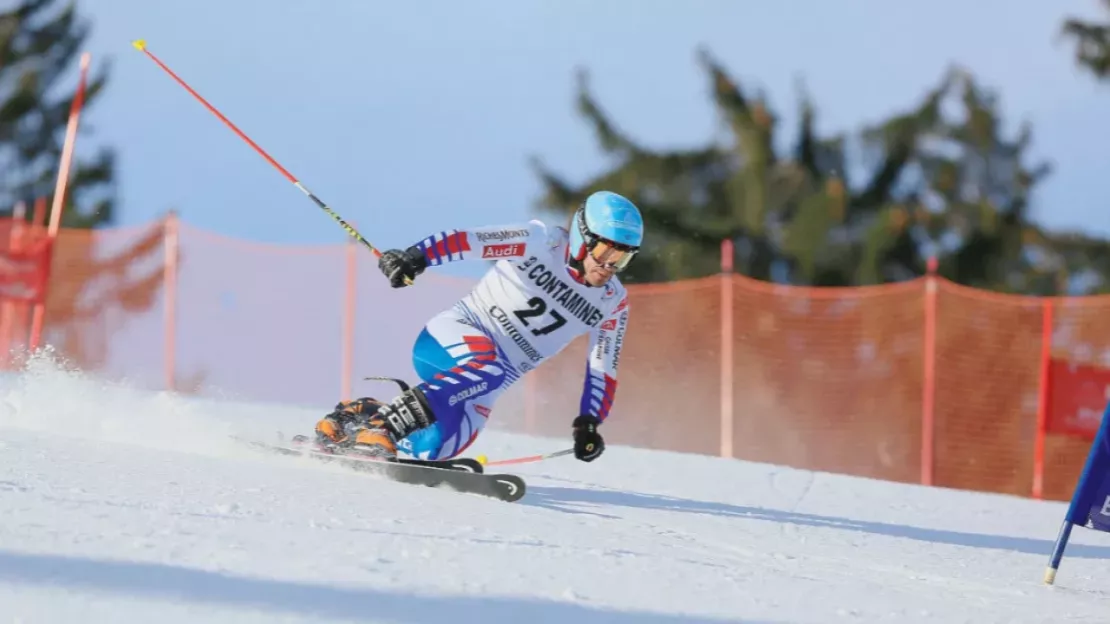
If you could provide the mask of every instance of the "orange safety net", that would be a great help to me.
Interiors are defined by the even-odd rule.
[[[736,344],[734,381],[737,398],[736,446],[739,457],[818,470],[913,482],[919,477],[923,346],[923,297],[920,283],[862,288],[784,288],[736,276],[735,302]]]
[[[183,224],[179,232],[180,263],[177,277],[176,362],[180,390],[203,389],[206,395],[237,400],[308,405],[329,408],[339,399],[344,289],[343,247],[332,245],[295,247],[245,242],[202,231]]]
[[[41,302],[44,295],[47,278],[45,261],[50,249],[42,228],[36,228],[19,219],[0,219],[0,352],[7,354],[14,350],[23,349],[30,331],[32,314],[35,304]],[[11,368],[11,362],[5,360],[5,368]]]
[[[935,485],[1029,496],[1033,488],[1038,411],[1042,395],[1042,328],[1045,299],[994,294],[938,280],[935,298],[927,297],[927,279],[865,288],[805,288],[774,285],[731,275],[629,287],[630,323],[621,358],[615,402],[604,432],[611,443],[713,455],[728,447],[736,458],[906,482],[922,482],[925,432],[927,321],[934,320],[933,457],[925,466]],[[46,306],[44,340],[85,370],[149,387],[253,401],[300,404],[326,410],[345,393],[390,397],[396,388],[361,378],[387,375],[414,380],[410,349],[424,322],[468,292],[475,281],[427,271],[413,288],[391,289],[378,271],[375,258],[353,243],[304,247],[252,243],[220,236],[172,220],[138,228],[60,232]],[[505,393],[490,418],[494,427],[566,438],[582,392],[587,337],[583,336]],[[1052,357],[1110,369],[1110,297],[1053,298]],[[1069,498],[1090,445],[1089,438],[1052,430],[1044,437],[1044,497]],[[14,346],[27,335],[28,312],[10,313],[16,303],[0,298],[0,337],[9,332]],[[722,414],[722,377],[731,385],[733,412]],[[165,252],[170,231],[176,231],[177,265]],[[721,444],[727,421],[733,434]]]
[[[12,302],[40,303],[45,293],[48,276],[48,260],[51,248],[51,242],[41,227],[32,227],[23,221],[12,219],[0,219],[0,295]]]
[[[1056,361],[1086,367],[1099,367],[1104,380],[1110,365],[1110,325],[1106,321],[1110,313],[1110,296],[1056,298],[1052,300],[1052,332],[1051,356]],[[1088,423],[1088,436],[1064,435],[1045,435],[1044,470],[1044,498],[1063,500],[1071,497],[1091,446],[1095,424]],[[1109,386],[1100,383],[1092,396],[1084,391],[1082,398],[1087,400],[1089,406],[1101,411],[1110,397],[1107,393]],[[1051,393],[1058,395],[1070,391],[1069,386],[1054,380]],[[1061,415],[1050,415],[1050,420],[1060,420]]]
[[[937,298],[936,421],[936,485],[1017,494],[1029,494],[1032,482],[1033,438],[1035,431],[1041,348],[1042,307],[1038,299],[996,295],[941,281]]]
[[[163,234],[161,224],[151,226],[97,231],[61,229],[53,246],[53,258],[43,314],[42,344],[52,346],[74,366],[112,376],[134,378],[138,383],[159,384],[162,361],[160,347],[165,328],[157,320],[164,277],[161,261]],[[35,304],[0,297],[0,309],[12,310],[6,321],[5,347],[18,352],[7,363],[20,360],[29,346]],[[45,239],[45,228],[29,228],[31,239]]]
[[[33,307],[43,300],[48,280],[47,261],[51,248],[43,228],[30,226],[25,220],[6,218],[0,220],[0,351],[8,353],[13,349],[22,349],[30,332]]]
[[[621,353],[614,402],[604,426],[607,442],[659,449],[715,455],[719,450],[721,338],[720,334],[721,294],[720,278],[712,277],[689,281],[629,287],[629,323]],[[571,421],[577,416],[586,372],[587,336],[581,336],[563,351],[528,375],[534,378],[536,411],[541,416],[535,432],[547,435],[568,436]]]

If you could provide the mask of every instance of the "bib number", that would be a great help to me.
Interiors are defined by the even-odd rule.
[[[547,311],[547,305],[544,299],[540,297],[534,297],[528,300],[528,308],[524,309],[518,309],[513,312],[522,323],[526,326],[530,326],[529,318],[538,317],[542,316]],[[530,329],[533,335],[540,336],[549,334],[568,322],[557,310],[553,309],[549,311],[553,321],[548,324]]]

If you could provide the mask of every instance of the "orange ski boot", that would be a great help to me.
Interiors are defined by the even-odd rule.
[[[342,401],[338,403],[332,413],[325,416],[316,423],[315,430],[318,443],[327,446],[345,446],[351,444],[353,440],[348,431],[360,422],[364,421],[377,412],[382,403],[375,399],[367,397],[351,401]]]
[[[349,450],[364,456],[390,461],[397,460],[397,447],[394,435],[382,417],[375,415],[364,425],[358,426],[354,431],[354,438]]]

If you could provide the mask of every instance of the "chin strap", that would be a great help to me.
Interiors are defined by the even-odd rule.
[[[564,255],[564,260],[566,264],[568,274],[579,284],[590,286],[584,279],[584,275],[585,271],[583,261],[574,259],[570,254],[569,245],[568,245]]]

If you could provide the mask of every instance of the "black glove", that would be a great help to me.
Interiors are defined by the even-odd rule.
[[[413,246],[403,251],[399,250],[390,250],[383,253],[379,260],[378,267],[390,281],[392,288],[406,287],[405,278],[411,281],[425,270],[427,263],[424,253],[417,247]]]
[[[572,422],[575,458],[589,463],[598,458],[603,452],[605,447],[603,438],[596,430],[601,421],[593,415],[580,415]]]

